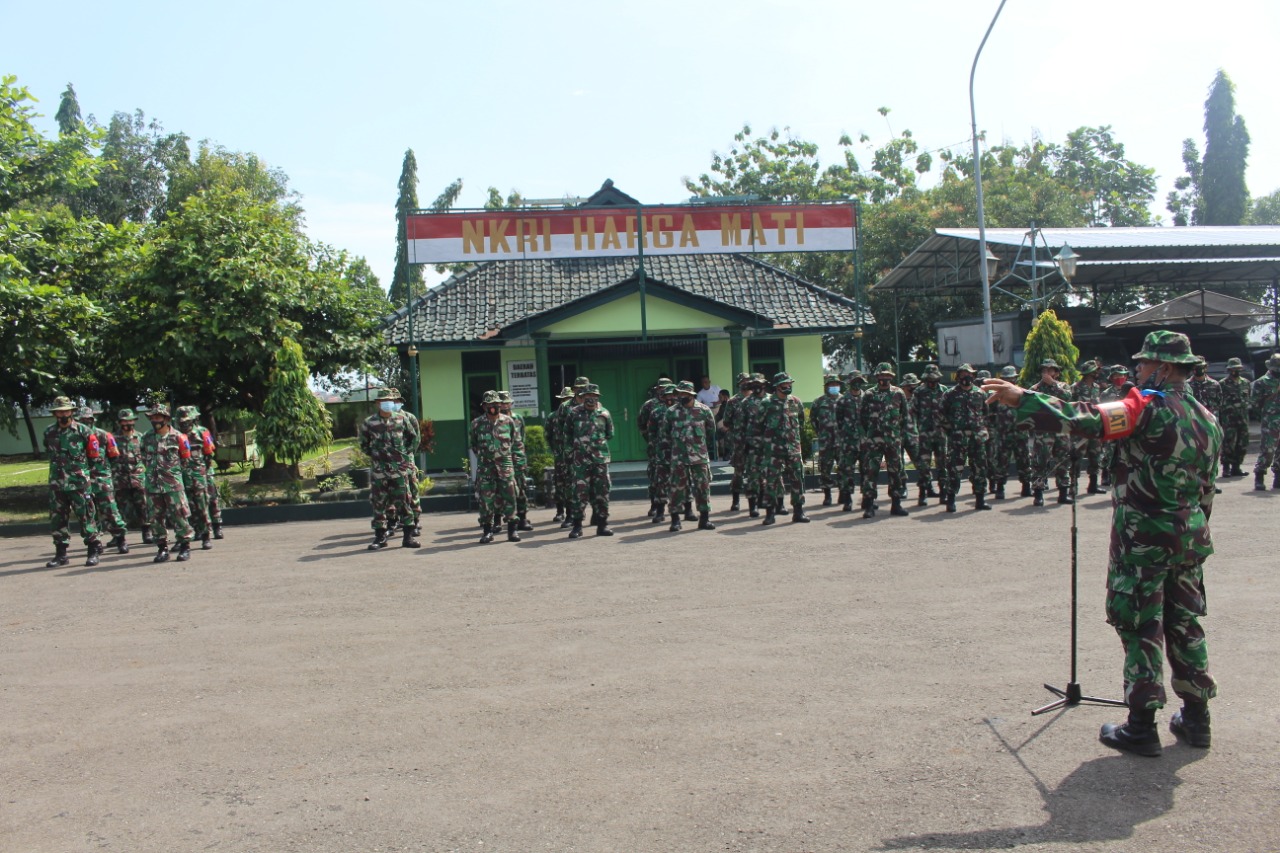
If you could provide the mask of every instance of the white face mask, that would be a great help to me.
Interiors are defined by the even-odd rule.
[[[833,385],[827,387],[827,393],[830,395],[838,395],[840,392],[840,387]]]
[[[395,410],[395,403],[392,401],[381,401],[379,404],[380,411],[387,413],[393,413]]]

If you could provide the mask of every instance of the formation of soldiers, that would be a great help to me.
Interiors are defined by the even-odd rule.
[[[50,568],[69,564],[70,518],[76,517],[87,553],[86,566],[97,566],[107,547],[114,547],[119,554],[129,554],[128,529],[141,528],[143,544],[156,544],[155,563],[170,560],[168,531],[174,532],[177,562],[189,560],[191,543],[199,538],[203,550],[212,548],[211,539],[223,539],[222,519],[214,477],[216,442],[211,432],[199,423],[200,413],[196,406],[179,406],[176,429],[168,405],[156,404],[145,411],[153,427],[149,433],[137,433],[135,410],[123,409],[117,413],[117,428],[114,434],[96,425],[99,411],[75,405],[68,397],[57,397],[51,407],[55,422],[44,431],[43,445],[49,459],[50,523],[56,555],[45,565]],[[109,532],[112,538],[104,544],[102,532]]]

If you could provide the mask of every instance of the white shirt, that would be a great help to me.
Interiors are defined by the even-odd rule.
[[[700,402],[710,407],[718,406],[719,400],[720,388],[713,384],[708,388],[699,390],[696,395],[696,399]]]

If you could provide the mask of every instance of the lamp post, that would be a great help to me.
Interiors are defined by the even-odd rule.
[[[1068,244],[1064,243],[1063,247],[1053,259],[1060,273],[1067,283],[1069,288],[1077,272],[1077,263],[1079,258],[1078,254],[1074,252]]]
[[[1007,0],[1002,0],[996,11],[975,55],[971,70],[969,89],[976,198],[977,213],[979,233],[979,258],[986,258],[988,254],[986,241],[979,143],[976,122],[976,111],[974,101],[974,81],[977,63],[983,48]],[[985,359],[987,364],[994,364],[993,335],[990,284],[992,279],[988,277],[983,283],[983,316]]]

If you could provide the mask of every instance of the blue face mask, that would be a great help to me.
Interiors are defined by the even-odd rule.
[[[387,413],[393,413],[395,410],[395,403],[392,401],[382,401],[378,403],[380,411]]]
[[[839,386],[832,385],[827,387],[827,394],[834,396],[839,394],[841,390]]]
[[[393,411],[398,412],[403,409],[403,403],[395,402],[393,405]]]

